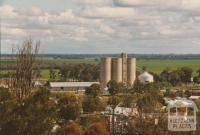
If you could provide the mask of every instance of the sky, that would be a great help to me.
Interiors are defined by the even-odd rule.
[[[12,49],[21,44],[26,40],[31,38],[35,42],[39,40],[41,41],[40,50],[41,53],[68,54],[87,54],[85,53],[93,54],[118,53],[122,52],[133,53],[158,54],[200,54],[200,0],[0,0],[0,13],[2,29],[2,53],[10,53]]]

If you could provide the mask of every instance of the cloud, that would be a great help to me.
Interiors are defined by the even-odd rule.
[[[85,6],[111,6],[113,4],[113,0],[76,0],[76,2],[78,5]]]
[[[81,14],[83,17],[94,18],[119,18],[128,17],[135,16],[137,15],[137,11],[133,10],[135,9],[129,8],[113,7],[96,7],[94,8],[85,8],[81,13]]]
[[[160,47],[160,52],[170,52],[170,49],[175,52],[181,52],[177,50],[182,46],[186,47],[186,43],[195,46],[200,34],[200,22],[199,1],[195,0],[149,0],[76,0],[76,4],[74,8],[67,8],[61,11],[51,11],[43,9],[40,7],[33,7],[29,9],[23,8],[18,8],[14,6],[3,4],[5,5],[0,6],[0,14],[3,20],[2,22],[3,28],[3,44],[13,43],[17,43],[27,37],[31,37],[36,40],[39,39],[46,44],[44,50],[54,51],[56,49],[62,51],[67,47],[70,52],[78,52],[82,51],[87,52],[87,50],[91,49],[93,53],[108,51],[104,53],[122,51],[122,50],[130,52],[148,52],[152,53],[155,49],[158,53]]]
[[[118,6],[130,7],[134,6],[134,7],[138,6],[149,7],[155,7],[163,9],[169,9],[169,8],[173,9],[192,10],[200,10],[200,1],[198,0],[114,0],[115,5]]]

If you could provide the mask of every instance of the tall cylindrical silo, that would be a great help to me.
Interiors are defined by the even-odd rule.
[[[102,58],[101,61],[100,76],[101,89],[103,90],[107,87],[107,83],[111,80],[111,60],[113,60],[109,57],[105,58]]]
[[[122,61],[122,81],[126,86],[127,82],[127,54],[126,53],[122,53],[121,55]]]
[[[117,82],[122,82],[122,58],[113,58],[112,61],[112,80],[115,80]]]
[[[127,80],[128,86],[132,86],[134,83],[136,79],[136,59],[134,58],[128,58],[127,61]]]

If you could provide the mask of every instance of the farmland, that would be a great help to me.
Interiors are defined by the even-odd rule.
[[[195,75],[197,70],[200,68],[200,59],[185,59],[187,60],[181,59],[182,60],[175,59],[171,60],[167,59],[161,59],[163,60],[157,59],[138,59],[137,62],[137,70],[141,71],[141,70],[144,65],[147,69],[149,71],[160,74],[164,69],[168,68],[172,70],[177,68],[185,66],[189,67],[193,69],[193,75]],[[93,58],[75,59],[57,59],[49,58],[45,58],[41,60],[40,61],[39,63],[43,65],[53,66],[55,65],[60,66],[64,64],[98,64],[99,62],[99,58]],[[44,79],[48,79],[49,77],[49,69],[42,69],[41,73],[42,77],[40,78]],[[2,61],[2,65],[11,65],[15,63],[14,60],[8,59],[3,59]],[[12,70],[8,70],[8,71],[4,70],[0,73],[5,74],[9,71],[11,72],[12,72]],[[58,74],[58,69],[56,71]]]

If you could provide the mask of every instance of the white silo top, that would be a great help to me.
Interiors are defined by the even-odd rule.
[[[145,84],[148,83],[154,82],[154,78],[153,75],[152,75],[147,72],[142,73],[141,76],[140,74],[138,78],[140,82]]]

